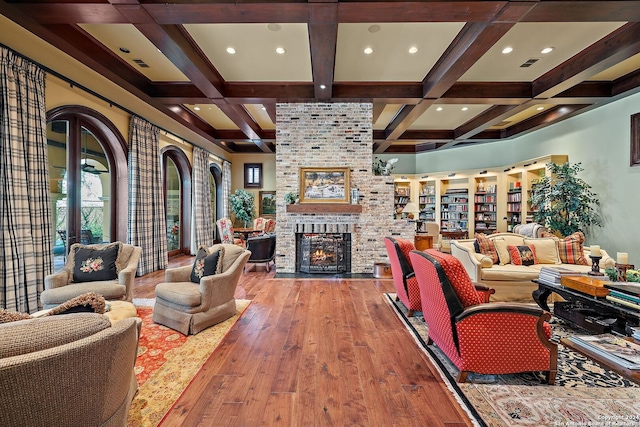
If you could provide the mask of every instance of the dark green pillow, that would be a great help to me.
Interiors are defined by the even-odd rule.
[[[201,247],[198,251],[192,269],[190,279],[193,283],[200,283],[200,279],[203,277],[213,275],[219,272],[220,251],[216,251],[210,254],[207,248]]]
[[[88,246],[85,247],[81,246],[75,248],[74,259],[73,282],[82,282],[99,281],[114,280],[118,278],[118,272],[117,262],[122,246],[121,244],[114,244],[101,249]]]

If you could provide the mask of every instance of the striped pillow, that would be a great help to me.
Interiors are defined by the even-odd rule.
[[[568,236],[563,239],[559,239],[557,243],[558,245],[558,251],[561,262],[566,264],[589,265],[584,255],[583,249],[584,235],[583,233],[578,231]]]
[[[494,264],[498,263],[499,261],[498,253],[492,240],[488,238],[485,234],[481,233],[476,233],[475,236],[477,242],[480,250],[480,253],[485,255],[491,258]]]

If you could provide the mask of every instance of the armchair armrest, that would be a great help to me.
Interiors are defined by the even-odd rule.
[[[478,283],[474,282],[473,284],[477,292],[481,297],[482,298],[484,303],[486,303],[490,302],[490,296],[494,294],[495,294],[495,289],[489,287],[481,283]]]
[[[180,282],[191,281],[190,276],[192,268],[191,265],[181,267],[173,268],[165,270],[165,282]]]
[[[482,271],[481,263],[476,258],[473,251],[468,248],[461,245],[456,241],[451,241],[451,254],[461,262],[470,278],[474,282],[479,282],[482,278],[481,269]]]
[[[63,287],[69,283],[70,275],[69,271],[63,268],[63,270],[45,277],[44,284],[46,290],[51,289]]]

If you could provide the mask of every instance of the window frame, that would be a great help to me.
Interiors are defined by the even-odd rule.
[[[262,169],[263,163],[244,163],[244,188],[262,188]],[[257,171],[257,180],[255,180],[256,176],[255,175]]]

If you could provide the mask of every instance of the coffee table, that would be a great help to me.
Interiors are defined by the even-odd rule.
[[[560,295],[567,301],[576,303],[579,305],[592,310],[600,316],[612,318],[616,318],[616,322],[611,325],[611,330],[627,336],[626,325],[637,326],[640,324],[640,311],[617,305],[603,298],[596,297],[565,287],[559,284],[553,284],[536,280],[532,281],[538,284],[538,289],[533,292],[532,296],[535,302],[544,310],[550,311],[547,301],[548,297],[553,293]],[[561,318],[576,325],[575,318],[564,315],[558,312],[554,312],[554,316]],[[584,325],[577,325],[586,329]]]

